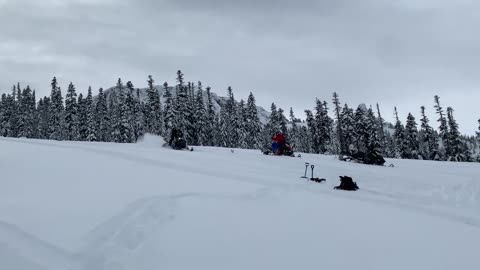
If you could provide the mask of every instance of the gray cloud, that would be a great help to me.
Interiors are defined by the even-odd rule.
[[[477,109],[480,57],[476,52],[480,44],[480,39],[476,33],[480,20],[475,12],[480,6],[476,1],[461,1],[405,0],[392,2],[376,0],[358,1],[349,0],[331,1],[248,0],[244,1],[222,0],[165,0],[161,1],[147,0],[62,0],[37,1],[31,0],[0,0],[0,90],[9,91],[10,85],[18,81],[36,88],[39,95],[47,95],[50,78],[56,75],[65,86],[72,80],[84,92],[90,84],[95,88],[112,86],[118,77],[133,81],[136,86],[144,86],[147,74],[152,74],[160,84],[164,81],[174,82],[175,70],[182,69],[190,81],[202,80],[222,95],[228,85],[233,85],[237,97],[245,97],[250,90],[256,94],[259,105],[266,107],[273,101],[286,109],[292,105],[300,116],[304,109],[313,106],[314,97],[330,101],[332,90],[338,91],[342,100],[351,104],[380,102],[387,120],[393,120],[393,106],[397,105],[404,119],[409,111],[418,115],[420,105],[430,107],[429,116],[433,119],[433,95],[439,94],[445,106],[450,105],[454,107],[463,131],[472,133],[480,114]]]

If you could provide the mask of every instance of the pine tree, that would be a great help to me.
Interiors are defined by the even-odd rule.
[[[111,118],[113,125],[112,137],[114,142],[119,143],[129,143],[133,142],[133,134],[132,129],[130,125],[128,108],[126,103],[125,88],[120,78],[119,77],[116,87],[116,94],[111,100],[111,104],[110,108],[111,112]]]
[[[66,139],[71,141],[75,141],[79,140],[79,126],[77,97],[76,90],[73,84],[74,83],[70,83],[67,92],[65,100],[65,117]]]
[[[434,130],[429,124],[429,120],[425,113],[425,108],[423,105],[421,108],[422,119],[421,120],[421,128],[419,136],[420,146],[420,152],[424,159],[434,160],[439,158],[438,155],[438,149],[439,147],[437,138]]]
[[[354,144],[355,126],[354,117],[354,113],[353,109],[349,108],[348,104],[345,104],[340,115],[342,125],[340,126],[342,130],[343,140],[345,147],[346,154],[352,154],[352,153],[355,149]]]
[[[84,98],[82,93],[81,92],[78,96],[78,112],[79,132],[79,138],[81,141],[85,141],[87,137],[87,114],[88,114],[87,110],[86,99]],[[88,91],[91,91],[90,87]]]
[[[268,123],[267,122],[266,131],[267,133],[265,138],[263,139],[268,142],[270,141],[272,136],[278,133],[282,132],[281,129],[281,117],[278,112],[277,107],[275,103],[271,103],[271,111]]]
[[[207,137],[207,111],[205,106],[203,94],[202,84],[199,80],[196,96],[195,102],[194,121],[195,128],[196,140],[197,145],[207,145],[208,138]]]
[[[401,122],[398,116],[398,112],[396,107],[395,106],[395,111],[396,123],[394,127],[394,132],[393,137],[395,145],[396,155],[397,158],[408,158],[408,154],[407,143],[405,137],[405,128]]]
[[[223,141],[226,147],[234,148],[238,146],[239,138],[238,132],[239,124],[239,119],[237,114],[236,103],[234,97],[233,91],[231,87],[228,87],[228,98],[225,104],[222,108],[223,110],[223,115],[221,112],[221,123],[222,135]]]
[[[125,101],[127,108],[127,116],[130,129],[132,134],[131,135],[133,141],[136,142],[138,138],[138,133],[137,129],[136,124],[138,120],[137,119],[138,114],[136,113],[136,109],[135,90],[133,84],[130,80],[126,84],[126,97]]]
[[[377,128],[378,132],[377,132],[379,139],[380,147],[381,149],[385,149],[386,147],[386,142],[385,125],[385,121],[382,116],[381,113],[380,108],[378,103],[376,104],[377,112],[377,123],[378,127]]]
[[[237,129],[238,133],[238,147],[245,149],[249,148],[249,146],[247,140],[248,131],[247,128],[248,125],[247,120],[247,108],[244,100],[242,99],[241,99],[237,107],[237,111],[236,115],[238,119],[238,125]]]
[[[341,110],[339,98],[338,94],[335,91],[333,94],[333,103],[335,107],[336,125],[336,134],[339,146],[339,154],[342,155],[347,154],[347,147],[344,141],[344,138],[342,125]]]
[[[407,119],[405,130],[405,138],[407,146],[406,157],[410,159],[418,159],[419,153],[418,133],[417,124],[415,120],[415,117],[410,113],[409,112]]]
[[[146,131],[156,135],[163,135],[163,115],[162,108],[160,100],[159,92],[157,90],[154,85],[154,81],[151,75],[148,78],[148,84],[146,106],[146,122],[147,124]]]
[[[309,146],[307,153],[309,153],[313,151],[318,154],[319,152],[316,133],[317,135],[317,125],[315,119],[311,110],[305,110],[307,127],[309,127],[308,128],[304,135],[307,135],[308,138],[306,138],[308,146]]]
[[[181,130],[184,134],[188,136],[187,129],[189,125],[188,121],[190,116],[188,112],[188,106],[189,102],[188,91],[187,87],[184,84],[183,77],[183,73],[179,70],[177,73],[177,84],[176,88],[177,96],[175,104],[176,104],[176,109],[175,107],[176,112],[175,117],[176,115],[175,123],[177,128]],[[190,143],[190,138],[186,137],[187,143]]]
[[[44,97],[42,102],[41,98],[38,108],[39,112],[39,138],[44,139],[49,139],[50,137],[50,129],[51,131],[49,119],[50,121],[50,109],[51,105],[50,98],[48,97]]]
[[[479,124],[478,131],[477,130],[476,135],[480,137],[480,120],[479,118],[478,123]]]
[[[211,88],[207,86],[206,90],[206,94],[207,98],[206,102],[206,118],[205,137],[206,141],[204,145],[211,146],[217,145],[217,141],[214,139],[219,136],[215,136],[216,130],[217,130],[219,126],[217,124],[216,120],[216,115],[214,106],[211,93]]]
[[[291,125],[291,127],[289,131],[289,137],[291,145],[294,149],[296,151],[302,151],[304,149],[303,140],[301,136],[301,130],[300,132],[301,126],[300,128],[297,124],[299,120],[296,118],[292,107],[291,109],[290,107],[289,118]]]
[[[10,125],[9,127],[10,118],[12,115],[11,108],[12,106],[11,97],[10,95],[2,94],[2,96],[0,104],[0,136],[7,137],[10,131]]]
[[[188,140],[191,144],[198,145],[198,135],[196,132],[195,125],[194,120],[195,122],[195,96],[194,91],[195,87],[194,83],[190,82],[187,85],[187,93],[188,99],[187,97],[186,118],[186,134],[187,142]]]
[[[63,98],[61,92],[61,90],[57,83],[56,77],[54,77],[51,84],[52,87],[50,101],[51,101],[50,106],[49,116],[50,130],[49,135],[51,140],[64,140],[64,118],[65,110],[63,102]]]
[[[316,100],[315,126],[316,126],[314,136],[314,147],[317,153],[325,153],[329,148],[331,140],[330,136],[331,132],[332,121],[329,117],[326,105],[326,102],[322,102],[318,99]]]
[[[17,137],[18,118],[19,116],[18,109],[21,97],[17,95],[17,89],[15,85],[14,85],[12,89],[12,93],[10,101],[11,101],[9,110],[10,118],[9,116],[8,131],[8,137]]]
[[[355,112],[354,117],[354,131],[353,142],[355,147],[355,151],[365,153],[367,152],[368,144],[367,146],[368,141],[369,131],[367,125],[367,110],[365,104],[360,104]]]
[[[17,109],[18,119],[16,130],[17,130],[17,136],[20,137],[33,138],[34,132],[34,121],[35,105],[32,106],[33,98],[34,100],[32,91],[28,85],[21,93],[17,94],[17,97],[22,97],[19,100]]]
[[[96,136],[99,141],[105,142],[109,142],[111,137],[110,136],[110,116],[107,104],[106,94],[103,92],[103,88],[100,88],[99,91],[98,98],[95,109]]]
[[[449,134],[447,121],[442,107],[441,107],[439,99],[441,99],[436,95],[434,98],[436,103],[435,108],[440,119],[436,120],[440,123],[439,130],[439,135],[440,137],[444,148],[442,152],[443,155],[450,156],[451,154],[449,138]]]
[[[145,122],[144,117],[145,117],[144,112],[144,105],[140,98],[140,89],[136,88],[136,96],[134,100],[134,112],[135,118],[134,116],[135,121],[134,126],[134,132],[136,140],[137,140],[142,136],[145,134],[145,128],[143,124]],[[165,128],[164,133],[166,130]]]
[[[462,141],[460,140],[460,136],[459,127],[453,115],[454,111],[452,107],[448,107],[447,109],[448,131],[448,139],[450,150],[448,158],[448,160],[461,161],[466,161],[466,159],[462,151]]]
[[[176,108],[173,96],[167,82],[165,82],[163,86],[164,86],[164,104],[165,102],[163,113],[164,111],[164,131],[166,135],[168,137],[173,126],[176,126],[175,122],[176,116]]]
[[[33,124],[32,122],[33,129],[32,138],[39,138],[39,114],[37,106],[36,95],[35,90],[33,90],[32,93],[32,97],[30,101],[30,106],[33,116]]]
[[[394,140],[391,134],[387,131],[385,134],[385,149],[384,153],[386,157],[390,158],[394,158],[397,157],[396,149]]]
[[[85,102],[86,122],[86,126],[85,139],[90,142],[97,141],[96,119],[95,112],[95,105],[93,102],[92,90],[91,87],[89,87],[87,95]]]

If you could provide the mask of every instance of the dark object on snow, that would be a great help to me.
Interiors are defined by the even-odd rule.
[[[323,178],[311,178],[310,180],[317,183],[325,182],[327,180]]]
[[[179,129],[175,128],[173,128],[171,134],[169,142],[169,144],[173,149],[177,150],[181,150],[187,148],[187,144],[185,139],[184,138],[183,132]]]
[[[373,151],[366,153],[362,152],[358,152],[354,153],[349,156],[345,156],[340,160],[347,161],[354,161],[365,164],[383,166],[386,162],[382,155],[377,151]]]
[[[305,171],[304,176],[300,177],[303,179],[307,179],[309,178],[305,175],[307,175],[307,171],[310,164],[309,163],[305,163]]]
[[[338,189],[350,191],[355,191],[359,189],[359,188],[356,183],[357,182],[354,182],[352,178],[347,176],[340,176],[340,185],[336,187],[334,187],[334,189]]]

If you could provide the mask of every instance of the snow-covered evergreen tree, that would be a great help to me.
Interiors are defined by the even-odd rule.
[[[85,141],[87,136],[87,112],[86,99],[84,98],[82,93],[81,92],[78,96],[78,112],[79,132],[79,138],[81,141]]]
[[[39,138],[42,139],[49,139],[50,135],[50,111],[51,104],[50,99],[49,97],[45,97],[42,99],[40,99],[38,108],[39,116]]]
[[[19,98],[17,110],[18,120],[16,129],[18,138],[19,137],[33,138],[34,132],[33,128],[34,122],[35,105],[34,104],[32,91],[28,85],[21,93]],[[33,107],[32,105],[33,102]]]
[[[355,146],[354,150],[360,152],[366,153],[368,148],[369,128],[367,118],[367,110],[366,105],[362,104],[357,107],[354,116],[354,128],[353,145]]]
[[[110,115],[107,104],[107,99],[102,87],[99,90],[98,98],[95,109],[96,134],[98,141],[109,142],[111,137],[110,134],[111,127],[110,129]]]
[[[315,153],[319,153],[318,143],[317,136],[317,125],[315,119],[311,110],[305,110],[307,127],[307,131],[302,135],[306,135],[309,137],[304,140],[308,141],[307,145],[308,143],[309,149],[305,152],[309,153],[312,151]]]
[[[425,108],[423,105],[421,108],[421,113],[422,117],[421,122],[421,129],[419,134],[420,150],[421,155],[425,159],[431,160],[435,160],[439,159],[438,154],[438,150],[439,146],[437,137],[433,128],[429,124],[429,120],[425,112]]]
[[[434,96],[435,102],[436,105],[434,106],[439,117],[437,121],[440,123],[439,128],[439,135],[442,142],[442,144],[443,148],[440,148],[440,154],[443,156],[450,156],[451,153],[450,146],[448,131],[448,124],[442,107],[439,100],[440,99],[438,95]]]
[[[453,115],[454,111],[452,107],[448,107],[447,110],[448,133],[448,139],[450,151],[449,152],[448,160],[459,161],[466,161],[466,158],[463,150],[462,152],[463,144],[461,140],[460,141],[460,136],[459,127]]]
[[[196,132],[196,127],[194,122],[195,120],[195,96],[194,91],[195,87],[194,83],[190,82],[187,85],[187,95],[186,118],[186,137],[190,144],[198,144],[198,135]]]
[[[331,128],[332,124],[332,119],[328,115],[327,106],[326,102],[322,102],[318,99],[316,100],[315,126],[316,126],[314,136],[314,147],[317,153],[325,153],[329,149],[330,141]]]
[[[92,91],[91,87],[89,87],[85,101],[85,106],[84,106],[86,117],[86,122],[85,124],[86,128],[85,135],[84,135],[86,140],[91,142],[96,141],[97,141],[97,131],[96,127],[97,127],[95,112],[96,112],[95,107],[95,105],[93,101]]]
[[[385,125],[385,121],[382,116],[381,113],[379,104],[377,102],[376,106],[377,110],[377,132],[381,149],[383,149],[382,151],[383,153],[386,151],[384,151],[386,147],[386,142]]]
[[[66,139],[71,141],[75,141],[79,140],[79,126],[78,111],[77,96],[75,86],[70,82],[65,99],[65,119]]]
[[[32,116],[32,131],[31,138],[39,138],[39,115],[37,107],[36,94],[34,89],[31,96],[29,105]]]
[[[10,118],[9,116],[8,131],[8,136],[11,137],[16,137],[17,135],[18,119],[19,113],[18,115],[19,99],[22,97],[17,97],[17,89],[15,85],[14,85],[12,89],[12,94],[10,100],[11,102],[9,108]]]
[[[335,91],[333,94],[333,103],[335,107],[336,127],[336,136],[338,141],[339,149],[339,153],[340,155],[347,154],[347,150],[348,148],[345,143],[344,141],[342,117],[341,116],[342,109],[341,108],[338,94]]]
[[[208,138],[207,137],[207,122],[208,118],[203,95],[203,87],[201,82],[199,80],[196,94],[194,115],[195,135],[195,141],[197,145],[207,145]]]
[[[148,78],[147,99],[145,104],[146,108],[145,107],[146,125],[147,123],[146,131],[156,135],[163,135],[163,115],[162,108],[160,100],[159,92],[157,90],[154,85],[154,81],[151,75]]]
[[[277,107],[275,103],[271,103],[271,110],[269,120],[265,127],[264,134],[262,135],[263,145],[269,145],[271,141],[271,137],[276,134],[282,132],[281,127],[281,116],[279,115]]]
[[[116,93],[111,102],[111,114],[113,126],[113,131],[112,133],[113,141],[119,143],[130,143],[134,141],[133,135],[133,131],[129,117],[129,112],[128,107],[126,101],[125,91],[125,87],[119,77],[116,87]]]
[[[280,131],[284,134],[285,138],[289,138],[288,129],[288,120],[286,117],[282,108],[278,108],[277,114],[279,122]]]
[[[257,107],[255,98],[252,92],[250,92],[247,101],[246,117],[248,134],[247,135],[247,139],[249,142],[249,148],[261,148],[261,136],[260,134],[262,130],[262,124],[259,119]]]
[[[4,93],[1,98],[0,105],[0,136],[7,137],[9,132],[10,127],[9,126],[9,119],[11,116],[10,108],[11,108],[10,100],[10,96],[8,94],[8,96]]]
[[[165,136],[168,137],[170,136],[170,132],[173,126],[176,126],[176,107],[175,100],[169,87],[167,82],[165,82],[163,86],[164,86],[164,94],[163,96],[165,105],[164,106],[164,128]]]
[[[415,118],[410,112],[408,115],[406,124],[405,129],[405,138],[407,146],[406,157],[406,158],[413,159],[418,159],[420,153],[419,149],[418,134],[417,124],[415,120]]]
[[[216,120],[216,115],[214,106],[212,98],[211,89],[212,88],[208,87],[206,89],[206,116],[205,137],[205,145],[210,146],[218,145],[217,144],[216,138],[215,134],[217,133],[218,127]]]
[[[140,89],[136,88],[136,95],[134,99],[134,110],[133,114],[135,115],[134,118],[135,121],[134,126],[134,135],[136,140],[137,140],[142,136],[145,134],[145,128],[143,124],[145,122],[144,117],[145,119],[144,110],[144,105],[140,97]],[[166,129],[164,129],[165,133]]]
[[[175,105],[176,105],[175,122],[177,128],[183,131],[183,132],[187,137],[188,134],[186,129],[190,126],[188,122],[190,116],[188,106],[189,102],[188,89],[185,85],[183,79],[183,73],[179,70],[177,73],[177,84],[176,89],[177,95]],[[187,143],[191,143],[190,138],[186,137]]]
[[[355,131],[354,118],[354,113],[353,109],[349,108],[348,104],[345,104],[340,115],[342,125],[339,127],[342,129],[343,141],[345,145],[345,150],[347,154],[351,154],[355,149],[354,144]]]
[[[396,123],[394,127],[394,132],[393,137],[395,145],[396,155],[397,158],[408,158],[408,154],[407,143],[405,137],[405,128],[399,118],[397,109],[395,106],[395,111]]]
[[[49,116],[50,130],[49,135],[52,140],[64,140],[64,108],[63,99],[60,88],[57,82],[56,77],[54,77],[51,84],[52,88],[51,91],[50,102],[51,100],[50,107]]]
[[[248,134],[247,125],[248,127],[247,116],[247,108],[244,100],[242,99],[241,99],[237,107],[237,111],[236,115],[238,124],[237,128],[238,138],[238,147],[245,149],[250,147],[249,146],[247,140]]]
[[[239,138],[238,131],[239,125],[240,127],[239,120],[237,113],[236,103],[235,101],[233,91],[231,87],[228,87],[228,97],[225,103],[221,108],[220,116],[221,142],[224,147],[234,148],[238,146]]]

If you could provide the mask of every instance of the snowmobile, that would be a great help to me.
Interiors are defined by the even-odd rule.
[[[186,142],[184,139],[180,139],[177,141],[173,141],[172,144],[170,144],[167,142],[166,141],[163,145],[163,147],[168,148],[170,148],[174,150],[180,150],[189,151],[193,151],[193,149],[194,148],[187,146]]]
[[[170,147],[171,149],[178,150],[184,150],[193,151],[193,148],[189,148],[187,145],[187,143],[183,135],[183,134],[184,133],[177,129],[173,129],[172,132],[171,136],[170,141],[165,143],[163,146],[166,147]]]
[[[268,148],[263,151],[263,154],[268,155],[282,156],[286,156],[295,157],[295,155],[292,146],[287,143],[286,143],[282,146],[277,146],[274,144],[276,143],[272,144],[272,148]]]
[[[377,151],[371,151],[367,153],[364,153],[359,151],[350,155],[345,156],[345,155],[340,158],[340,160],[345,161],[353,161],[359,163],[371,165],[374,165],[383,166],[386,162],[382,155]]]

